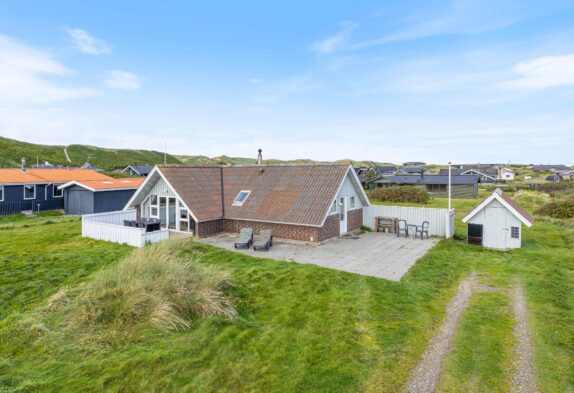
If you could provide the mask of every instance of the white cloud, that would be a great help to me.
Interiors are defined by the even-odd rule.
[[[142,83],[142,78],[135,74],[126,71],[118,70],[108,70],[107,73],[107,77],[105,81],[106,85],[111,88],[119,89],[124,90],[136,90],[140,88]]]
[[[63,28],[68,35],[72,42],[73,47],[77,50],[81,52],[86,54],[95,55],[106,54],[111,53],[112,49],[104,40],[98,39],[94,37],[86,31],[82,29],[78,28]]]
[[[358,25],[352,21],[348,21],[341,24],[342,28],[338,33],[321,41],[317,42],[312,45],[312,50],[317,53],[321,55],[330,53],[334,51],[343,45],[346,41],[348,37],[351,33]]]
[[[542,90],[557,87],[574,85],[574,55],[564,55],[560,56],[546,56],[520,62],[513,68],[514,73],[520,76],[517,78],[499,83],[497,87],[506,90]]]
[[[70,86],[55,82],[53,77],[64,77],[72,73],[57,60],[53,54],[45,50],[36,49],[26,45],[7,36],[0,35],[0,104],[13,106],[23,104],[30,105],[88,97],[98,93],[92,88]]]

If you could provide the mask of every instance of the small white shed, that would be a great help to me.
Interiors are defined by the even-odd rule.
[[[486,248],[505,250],[521,247],[522,229],[522,223],[528,227],[532,226],[532,220],[528,213],[509,197],[503,193],[502,189],[496,189],[493,193],[480,204],[461,221],[468,224],[467,243],[481,245]]]

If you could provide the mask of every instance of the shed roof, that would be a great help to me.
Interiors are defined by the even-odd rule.
[[[148,165],[130,165],[123,170],[125,172],[130,168],[132,168],[135,172],[139,174],[139,175],[146,176],[153,170],[154,166]]]
[[[51,183],[63,183],[75,180],[79,181],[90,180],[107,180],[111,179],[110,177],[91,170],[81,169],[49,169],[31,168],[24,171],[16,168],[10,168],[6,169],[0,169],[0,184],[11,184],[32,183],[36,184]]]
[[[489,205],[491,201],[496,199],[514,215],[522,222],[529,227],[532,226],[533,220],[529,214],[519,205],[511,198],[507,195],[498,187],[490,196],[486,198],[472,211],[468,215],[464,217],[462,221],[466,223],[467,222],[478,213]]]

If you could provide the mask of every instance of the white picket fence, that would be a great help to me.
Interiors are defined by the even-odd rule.
[[[135,209],[129,209],[131,210],[82,215],[82,237],[130,245],[136,247],[142,247],[149,243],[155,243],[169,238],[169,230],[165,229],[146,233],[145,228],[139,228],[124,226],[124,220],[134,220],[137,218]]]
[[[375,217],[385,217],[396,218],[400,220],[406,220],[407,224],[422,225],[423,221],[429,221],[429,235],[448,238],[454,236],[454,209],[449,210],[447,209],[394,206],[372,205],[363,208],[363,225],[374,230],[375,221]]]

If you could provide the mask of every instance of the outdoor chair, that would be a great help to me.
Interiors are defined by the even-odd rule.
[[[246,248],[250,248],[250,247],[253,242],[253,229],[251,228],[242,228],[240,231],[239,237],[235,242],[234,246],[236,249],[242,247]]]
[[[420,232],[421,241],[424,237],[424,235],[425,233],[428,240],[429,236],[429,232],[428,231],[430,223],[428,221],[424,221],[422,224],[422,226],[416,226],[415,239]]]
[[[124,226],[130,226],[130,220],[123,220]]]
[[[263,249],[265,249],[267,252],[271,246],[272,248],[273,242],[272,230],[261,230],[258,239],[254,242],[253,247],[254,250]]]
[[[406,220],[398,220],[397,223],[397,237],[400,237],[401,233],[404,233],[407,238],[409,237],[409,233],[407,224]]]
[[[138,228],[146,228],[146,226],[144,222],[136,222],[135,224],[137,225],[134,225]]]

